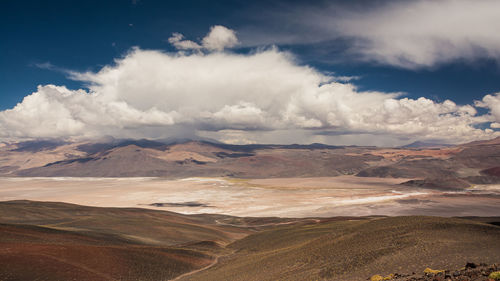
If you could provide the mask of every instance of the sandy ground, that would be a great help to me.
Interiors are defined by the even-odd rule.
[[[500,185],[486,185],[459,192],[448,192],[406,187],[398,184],[408,179],[363,178],[350,176],[339,177],[264,179],[246,180],[215,178],[191,178],[176,180],[169,180],[158,178],[0,178],[0,201],[25,199],[43,201],[58,201],[92,206],[113,207],[136,207],[165,210],[189,214],[200,213],[216,213],[240,216],[318,217],[380,215],[410,215],[414,214],[448,216],[500,216]]]

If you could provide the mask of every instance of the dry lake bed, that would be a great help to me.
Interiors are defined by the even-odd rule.
[[[190,178],[174,180],[158,178],[0,178],[0,201],[19,200],[55,201],[102,207],[136,207],[171,211],[188,214],[213,213],[240,216],[318,217],[381,215],[493,216],[498,216],[500,212],[500,185],[478,185],[462,191],[442,191],[404,186],[399,184],[409,179],[367,178],[348,176],[339,177],[255,179],[249,180],[221,178]]]

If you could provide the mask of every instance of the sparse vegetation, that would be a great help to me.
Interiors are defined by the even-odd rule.
[[[468,262],[465,266],[457,270],[452,269],[442,270],[434,270],[427,268],[421,273],[416,273],[404,274],[396,273],[392,275],[393,279],[397,280],[408,281],[489,281],[496,280],[491,277],[495,275],[495,271],[499,268],[497,264],[493,264],[489,265],[484,263],[477,264]],[[376,275],[378,280],[382,280],[380,275]]]
[[[497,272],[492,272],[488,277],[491,279],[496,280],[500,280],[500,271],[495,271]]]
[[[430,268],[426,268],[423,272],[426,274],[429,274],[436,275],[436,274],[444,272],[444,270],[435,270]]]
[[[370,281],[375,281],[390,280],[394,279],[395,275],[391,273],[391,274],[388,275],[384,277],[384,276],[377,274],[370,277]]]

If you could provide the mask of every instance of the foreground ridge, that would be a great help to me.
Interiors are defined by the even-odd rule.
[[[374,280],[436,280],[487,280],[488,275],[499,269],[495,266],[491,269],[481,269],[486,264],[498,264],[500,254],[498,217],[453,218],[420,216],[380,217],[283,218],[271,217],[237,217],[213,214],[187,215],[172,212],[135,208],[108,208],[92,207],[56,202],[8,201],[0,203],[0,280],[62,280],[105,281],[109,280],[136,281],[180,280],[221,281],[329,280],[333,281],[364,280],[373,275]],[[485,263],[477,265],[470,263],[462,270],[445,272],[440,270],[460,268],[466,261]],[[421,272],[427,267],[426,274]]]

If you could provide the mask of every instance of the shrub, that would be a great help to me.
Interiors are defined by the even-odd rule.
[[[497,272],[492,272],[489,276],[490,279],[496,280],[500,280],[500,271],[495,271]]]
[[[432,274],[435,275],[439,273],[444,272],[444,270],[435,270],[430,268],[426,268],[424,271],[424,273],[428,274]]]
[[[384,277],[380,275],[373,275],[370,279],[370,281],[375,281],[392,280],[394,278],[394,274],[389,274],[388,276]]]

